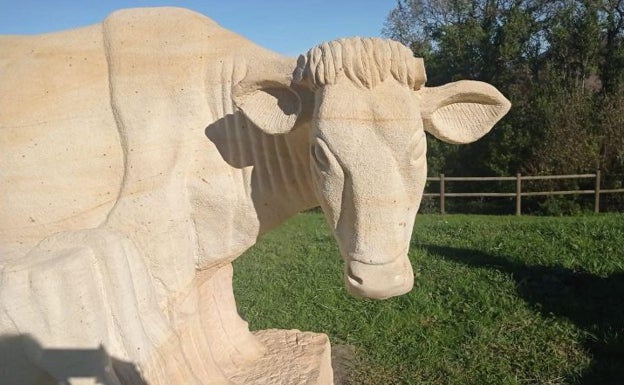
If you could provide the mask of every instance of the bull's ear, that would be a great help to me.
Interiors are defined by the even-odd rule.
[[[449,143],[460,144],[473,142],[489,132],[494,125],[509,111],[511,104],[496,88],[486,83],[477,81],[459,81],[438,87],[424,88],[417,91],[421,97],[421,113],[425,130],[441,140]]]
[[[283,134],[288,132],[293,128],[298,117],[301,112],[301,101],[296,92],[289,87],[285,85],[277,83],[267,83],[257,87],[249,88],[239,85],[233,89],[233,99],[236,106],[257,126],[266,133],[271,134]]]

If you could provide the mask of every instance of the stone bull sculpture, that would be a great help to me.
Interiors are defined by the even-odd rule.
[[[426,131],[447,142],[468,143],[481,137],[508,111],[510,104],[493,86],[465,80],[434,88],[425,87],[425,66],[406,47],[389,40],[352,38],[322,43],[297,60],[274,54],[222,28],[202,15],[174,7],[117,11],[97,26],[38,36],[0,37],[0,194],[0,354],[2,383],[51,384],[58,382],[120,384],[152,384],[332,383],[328,342],[324,335],[291,331],[250,332],[237,313],[231,286],[231,262],[256,242],[258,237],[302,210],[321,205],[344,258],[346,288],[355,295],[380,299],[403,294],[413,287],[413,274],[407,255],[413,224],[426,180]]]

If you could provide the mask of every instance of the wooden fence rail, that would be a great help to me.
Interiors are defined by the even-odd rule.
[[[446,197],[515,197],[516,205],[516,215],[521,215],[522,211],[522,197],[535,196],[570,195],[594,194],[594,210],[597,214],[600,209],[600,195],[612,193],[624,193],[624,188],[616,189],[601,189],[601,173],[598,169],[596,173],[588,174],[562,175],[528,176],[524,176],[519,173],[515,176],[491,177],[448,177],[441,173],[438,177],[428,177],[426,181],[439,181],[439,193],[425,193],[424,197],[439,197],[440,201],[440,211],[443,215],[446,210]],[[590,190],[539,191],[522,192],[522,181],[541,180],[561,180],[564,179],[595,179],[594,189]],[[450,193],[446,192],[446,182],[482,182],[485,181],[515,181],[515,192],[489,192],[467,193]]]

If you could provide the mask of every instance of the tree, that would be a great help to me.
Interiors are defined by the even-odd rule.
[[[489,82],[501,90],[512,102],[512,110],[486,138],[471,145],[454,148],[431,139],[431,173],[463,174],[566,173],[587,172],[598,167],[617,177],[607,183],[617,184],[618,175],[624,174],[624,128],[622,121],[624,98],[624,0],[400,0],[388,16],[383,31],[384,35],[404,43],[425,60],[429,79],[428,85],[437,85],[461,79],[474,79]]]

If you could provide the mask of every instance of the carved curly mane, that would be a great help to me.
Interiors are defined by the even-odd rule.
[[[357,86],[372,89],[390,76],[415,90],[420,89],[427,79],[422,58],[414,58],[410,49],[395,41],[386,39],[353,37],[323,43],[309,50],[306,55],[300,55],[294,75],[294,81],[306,83],[314,89],[335,83],[341,76],[345,76]]]

